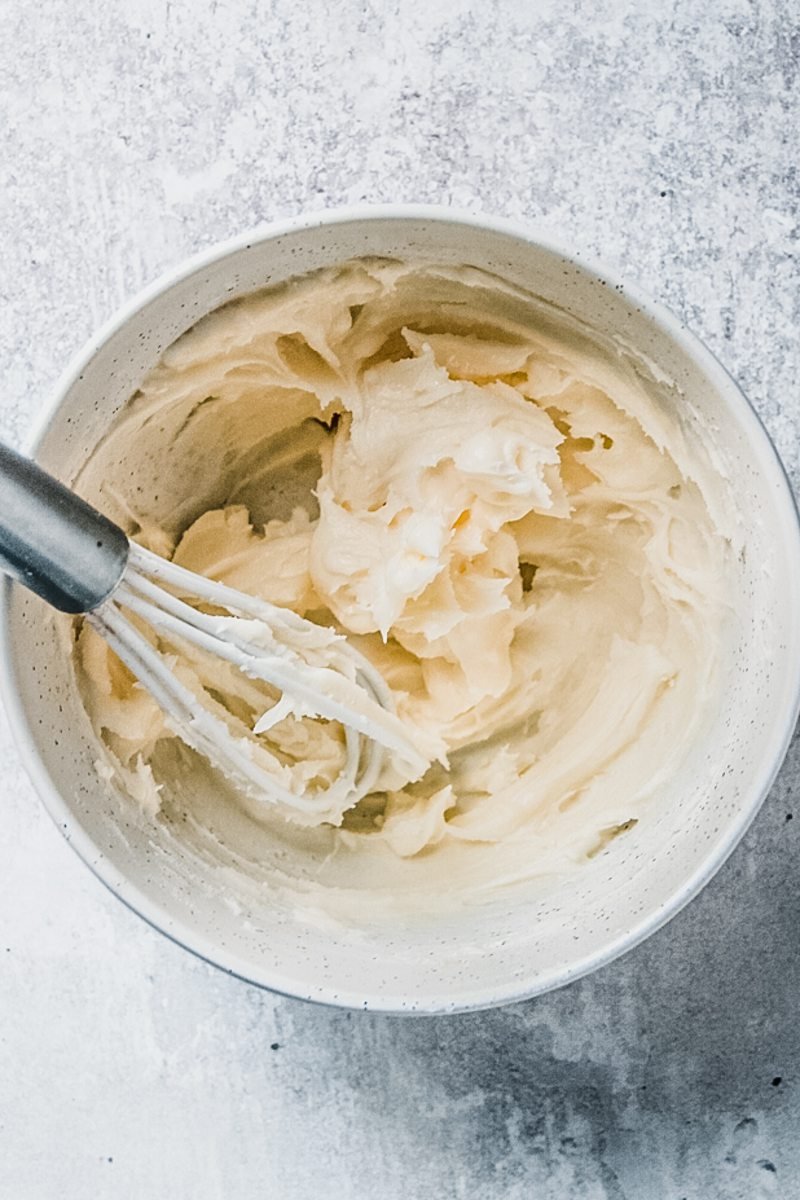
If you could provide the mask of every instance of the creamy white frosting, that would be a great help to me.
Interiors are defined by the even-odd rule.
[[[474,269],[364,260],[228,304],[201,322],[168,350],[86,467],[80,487],[143,542],[182,565],[339,629],[378,667],[394,692],[399,715],[423,732],[431,769],[419,780],[392,763],[356,811],[325,814],[327,847],[358,862],[417,858],[434,875],[456,856],[465,881],[522,878],[581,863],[637,820],[687,754],[712,705],[724,607],[727,543],[718,530],[719,488],[701,445],[692,445],[643,364],[507,284]],[[156,705],[86,626],[78,639],[78,661],[87,707],[113,769],[135,799],[155,815],[172,787],[164,746],[171,736]],[[339,726],[288,715],[260,736],[308,782],[333,778],[343,758]],[[276,701],[257,684],[199,654],[175,666],[252,727]]]

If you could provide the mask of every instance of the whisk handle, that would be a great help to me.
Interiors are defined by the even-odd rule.
[[[0,571],[10,575],[58,609],[70,613],[88,612],[98,607],[113,591],[121,579],[129,554],[129,543],[125,532],[29,459],[0,444]]]

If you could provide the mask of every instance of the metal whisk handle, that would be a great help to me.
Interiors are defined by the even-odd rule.
[[[0,443],[0,571],[11,575],[59,610],[70,613],[90,612],[100,606],[118,586],[128,560],[129,542],[124,531],[30,460]]]

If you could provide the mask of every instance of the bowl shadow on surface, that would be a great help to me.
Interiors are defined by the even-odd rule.
[[[320,1068],[354,1092],[357,1109],[381,1113],[390,1094],[393,1137],[403,1126],[408,1147],[440,1137],[496,1183],[528,1173],[534,1159],[569,1178],[588,1157],[594,1164],[593,1183],[609,1196],[628,1196],[628,1190],[672,1178],[679,1186],[688,1155],[696,1154],[726,1195],[737,1195],[745,1171],[751,1195],[769,1194],[779,1170],[770,1153],[770,1129],[799,1097],[800,1029],[795,1021],[800,984],[800,802],[800,734],[796,730],[789,753],[765,806],[736,852],[702,894],[663,930],[613,964],[558,991],[506,1008],[449,1017],[400,1019],[370,1014],[353,1015],[296,1004],[291,1007],[293,1037],[311,1037],[324,1056]],[[726,1171],[740,1181],[730,1193],[723,1188]]]

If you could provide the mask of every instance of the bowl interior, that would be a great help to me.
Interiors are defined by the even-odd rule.
[[[80,700],[58,622],[35,597],[7,587],[5,625],[10,708],[30,769],[56,821],[93,869],[135,909],[172,937],[227,969],[289,994],[360,1007],[438,1012],[497,1003],[553,987],[608,959],[662,922],[698,889],[743,832],[780,763],[796,714],[800,660],[800,588],[797,520],[788,486],[767,437],[735,385],[707,353],[666,314],[555,251],[507,231],[428,212],[404,216],[375,214],[305,222],[240,243],[159,289],[97,344],[63,391],[35,451],[41,464],[71,482],[128,398],[168,345],[200,317],[231,299],[303,272],[366,254],[476,265],[510,280],[646,357],[665,404],[675,406],[688,438],[701,438],[730,485],[728,500],[744,542],[736,580],[738,620],[725,660],[723,696],[706,737],[648,808],[647,818],[566,882],[521,900],[513,891],[493,904],[354,934],[305,909],[280,905],[272,891],[238,870],[236,856],[221,857],[201,837],[189,848],[101,783],[93,767],[98,749]]]

